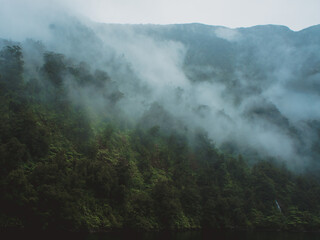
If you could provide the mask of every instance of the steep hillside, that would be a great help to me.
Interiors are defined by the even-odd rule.
[[[153,230],[210,228],[217,229],[320,230],[320,184],[318,175],[320,150],[319,76],[320,72],[319,38],[320,34],[318,25],[296,33],[283,26],[259,26],[251,28],[232,29],[196,24],[162,26],[148,25],[105,25],[65,17],[45,25],[43,40],[28,38],[20,42],[4,39],[0,41],[0,229],[21,229],[83,231],[99,231],[123,228]]]

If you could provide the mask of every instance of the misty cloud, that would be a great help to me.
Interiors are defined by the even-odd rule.
[[[216,36],[223,39],[230,41],[237,41],[241,36],[241,35],[237,30],[233,29],[226,28],[220,27],[215,30],[215,32]]]
[[[245,29],[233,29],[196,24],[167,26],[141,25],[98,24],[72,14],[66,14],[67,10],[57,4],[52,7],[40,1],[32,4],[14,2],[5,6],[0,12],[0,38],[22,42],[24,54],[26,78],[36,75],[44,63],[43,54],[51,51],[63,54],[68,65],[80,71],[89,79],[102,77],[108,79],[108,84],[90,88],[80,84],[74,75],[66,73],[62,74],[69,91],[69,98],[77,104],[86,106],[92,116],[103,114],[107,115],[107,111],[113,111],[113,106],[117,106],[123,115],[135,122],[148,118],[150,128],[153,123],[165,129],[180,128],[188,134],[197,129],[201,128],[208,132],[210,138],[222,149],[228,147],[237,150],[232,154],[245,153],[253,160],[257,158],[273,157],[297,168],[316,161],[319,155],[311,150],[320,138],[314,132],[320,131],[311,122],[320,122],[319,95],[320,58],[316,53],[320,48],[318,42],[304,43],[302,32],[293,32],[288,28],[277,26],[262,26]],[[26,41],[29,37],[39,42]],[[98,74],[102,72],[107,72],[106,77]],[[152,114],[161,114],[158,118]]]

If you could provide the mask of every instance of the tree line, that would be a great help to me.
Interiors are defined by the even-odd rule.
[[[69,61],[64,55],[51,52],[43,52],[43,63],[36,74],[26,76],[22,48],[18,45],[11,45],[3,48],[0,53],[0,229],[22,229],[84,231],[100,231],[114,229],[137,229],[150,230],[173,229],[261,229],[284,230],[320,230],[320,182],[316,177],[291,172],[275,161],[262,159],[253,165],[247,163],[245,156],[231,156],[218,150],[213,142],[203,130],[195,130],[190,137],[178,130],[164,131],[159,125],[150,123],[152,111],[146,114],[135,125],[123,117],[114,106],[124,96],[106,72],[99,70],[89,71],[85,63],[75,64]],[[66,81],[71,78],[77,82],[77,86],[89,87],[98,92],[104,89],[103,95],[106,102],[105,111],[99,116],[90,116],[90,106],[80,105],[69,99]],[[150,121],[147,128],[145,121]]]

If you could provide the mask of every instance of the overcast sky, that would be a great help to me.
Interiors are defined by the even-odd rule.
[[[6,19],[6,25],[10,24],[13,25],[18,21],[14,20],[19,17],[22,21],[28,21],[27,17],[33,16],[41,12],[47,13],[49,11],[41,11],[45,8],[50,11],[55,8],[67,8],[69,12],[75,11],[97,22],[118,23],[150,23],[159,24],[190,23],[195,22],[213,25],[220,25],[230,27],[245,27],[264,24],[274,24],[285,25],[294,30],[299,30],[313,25],[320,24],[320,0],[0,0],[0,20]]]
[[[221,25],[229,27],[245,27],[263,24],[276,24],[285,25],[294,30],[299,30],[313,25],[320,24],[320,0],[72,0],[68,3],[73,6],[82,14],[87,16],[91,19],[99,22],[122,23],[153,23],[160,24],[183,23],[198,22],[213,25]]]

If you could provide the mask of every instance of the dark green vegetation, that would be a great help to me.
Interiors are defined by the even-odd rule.
[[[247,229],[320,230],[320,184],[317,178],[306,175],[295,175],[272,161],[261,161],[250,167],[242,156],[229,156],[217,150],[204,131],[199,130],[187,135],[180,128],[165,130],[156,125],[152,125],[153,119],[161,116],[170,120],[161,106],[155,103],[135,125],[124,117],[116,104],[123,96],[107,73],[99,70],[93,71],[86,70],[85,63],[76,64],[59,53],[43,52],[43,63],[36,73],[25,75],[22,49],[18,46],[12,45],[3,48],[0,53],[0,207],[0,228],[5,229],[29,229],[87,231],[96,231],[120,228],[127,228],[153,230],[164,229],[190,229],[197,228],[232,229],[236,228]],[[99,94],[100,89],[108,89],[100,94],[106,103],[104,111],[96,114],[90,105],[78,104],[69,97],[69,79],[74,79],[74,95],[85,87],[91,89],[94,94]],[[276,199],[282,210],[277,209]]]
[[[270,231],[232,231],[224,230],[220,231],[204,230],[176,231],[133,231],[129,230],[127,231],[121,230],[123,231],[116,231],[97,233],[85,233],[63,232],[47,233],[49,232],[27,232],[23,231],[13,232],[8,232],[0,235],[4,239],[46,239],[51,240],[62,239],[95,240],[125,240],[129,239],[152,240],[161,240],[165,239],[170,240],[210,240],[214,239],[225,240],[298,240],[319,240],[319,232],[299,232],[277,231],[278,232]]]

